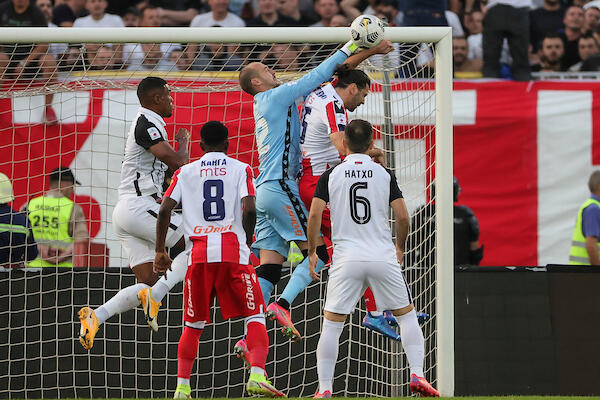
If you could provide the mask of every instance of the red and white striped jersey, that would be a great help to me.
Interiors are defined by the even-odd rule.
[[[242,208],[241,199],[248,196],[255,196],[255,191],[252,171],[249,165],[232,158],[221,152],[209,152],[198,160],[182,167],[174,173],[171,183],[164,196],[169,197],[182,204],[182,213],[184,228],[184,235],[192,242],[191,263],[202,263],[231,262],[242,264],[249,264],[250,250],[246,244],[246,237],[242,222]]]
[[[302,154],[302,174],[319,176],[328,169],[340,163],[342,159],[330,138],[330,134],[344,130],[347,124],[348,119],[343,102],[330,82],[314,90],[307,98],[304,104],[301,120],[302,124],[301,144]]]

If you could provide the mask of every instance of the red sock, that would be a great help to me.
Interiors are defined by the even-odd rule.
[[[186,326],[180,338],[178,346],[178,377],[188,379],[190,378],[192,369],[198,350],[199,339],[203,330],[188,327]]]
[[[363,296],[365,301],[366,308],[368,312],[372,312],[377,311],[377,308],[373,293],[372,292],[370,288],[367,288]]]
[[[268,338],[265,325],[259,322],[254,321],[249,323],[248,322],[246,339],[248,348],[250,355],[250,362],[251,366],[265,369],[265,366],[268,354]]]

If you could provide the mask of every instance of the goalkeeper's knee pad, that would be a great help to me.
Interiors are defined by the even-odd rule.
[[[257,277],[262,278],[270,282],[275,286],[281,278],[282,266],[281,264],[263,264],[255,268],[255,270]]]

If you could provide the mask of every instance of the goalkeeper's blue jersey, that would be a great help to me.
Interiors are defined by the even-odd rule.
[[[254,96],[254,108],[255,132],[259,157],[259,175],[256,181],[257,186],[267,181],[274,180],[289,179],[296,180],[301,167],[301,152],[300,147],[301,125],[296,101],[300,98],[306,96],[322,83],[330,79],[339,64],[343,63],[348,56],[342,51],[338,50],[337,52],[304,76],[296,81],[289,82],[264,92],[259,93]]]

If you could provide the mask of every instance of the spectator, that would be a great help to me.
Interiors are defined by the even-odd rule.
[[[589,7],[584,10],[584,22],[582,30],[584,34],[589,33],[591,34],[599,24],[600,20],[600,8],[596,7]]]
[[[558,34],[547,34],[542,43],[542,47],[540,51],[540,63],[532,66],[531,70],[534,72],[555,72],[562,71],[562,59],[564,56],[564,43]]]
[[[512,66],[513,79],[520,81],[526,81],[530,79],[530,70],[528,52],[530,28],[529,23],[529,8],[531,4],[530,0],[489,0],[483,23],[482,41],[484,66],[483,73],[484,77],[496,78],[500,77],[501,69],[500,60],[503,42],[507,38],[510,53],[513,61]]]
[[[229,4],[229,0],[207,0],[212,11],[195,16],[190,25],[192,27],[210,27],[218,24],[219,26],[226,27],[245,27],[246,25],[242,19],[236,15],[228,11]]]
[[[580,61],[578,53],[578,40],[582,33],[584,17],[583,9],[581,7],[571,6],[566,11],[563,22],[565,26],[564,30],[558,32],[564,44],[565,54],[563,58],[563,70],[567,69],[574,64]]]
[[[296,26],[297,22],[291,18],[280,14],[277,10],[277,0],[258,0],[258,7],[259,15],[255,18],[248,21],[246,26],[253,27],[285,26]]]
[[[345,15],[341,14],[337,14],[332,17],[330,24],[331,27],[347,27],[351,24],[350,23],[348,19]]]
[[[160,20],[159,26],[189,26],[194,17],[202,11],[205,11],[203,4],[204,2],[196,0],[147,0],[137,5],[140,9],[148,5],[150,5],[157,8]]]
[[[467,40],[463,37],[454,37],[452,41],[453,51],[453,64],[454,76],[459,79],[468,78],[482,78],[481,70],[482,72],[483,62],[479,59],[470,59],[467,57],[469,52]]]
[[[89,59],[89,68],[92,70],[109,70],[114,68],[115,62],[115,55],[113,50],[109,46],[101,45],[94,54],[94,57]]]
[[[14,210],[8,203],[14,201],[12,185],[7,176],[0,172],[0,267],[24,267],[26,262],[34,260],[37,256],[38,252],[31,226],[26,216],[23,214]]]
[[[90,14],[88,16],[77,18],[74,23],[73,27],[124,27],[122,19],[117,15],[104,13],[108,4],[106,0],[86,0],[85,5]]]
[[[0,56],[0,76],[5,83],[18,81],[22,83],[36,79],[41,79],[49,84],[56,83],[56,60],[48,51],[48,44],[38,43],[40,44],[3,44]],[[28,0],[9,0],[0,4],[0,25],[7,27],[47,27],[48,23],[40,9]],[[43,114],[43,121],[50,126],[58,123],[55,111],[52,107],[53,93],[45,94],[45,106]]]
[[[27,264],[28,267],[48,267],[52,266],[65,267],[72,267],[72,256],[75,243],[87,243],[89,239],[85,217],[80,206],[71,200],[74,194],[74,185],[80,183],[75,178],[71,170],[66,167],[59,167],[52,171],[49,178],[50,188],[44,195],[31,199],[24,207],[28,214],[28,218],[32,226],[35,239],[38,244],[38,258]]]
[[[161,49],[162,45],[157,43],[144,43],[139,45],[139,49],[141,49],[142,59],[138,59],[139,63],[131,64],[127,67],[128,70],[143,71],[170,71],[176,69],[175,65],[169,61],[169,54],[165,52]],[[140,52],[136,50],[136,56],[140,54]]]
[[[70,7],[76,19],[77,18],[83,17],[85,16],[89,14],[89,13],[86,9],[86,0],[65,0],[64,3],[65,4]]]
[[[339,12],[339,7],[336,0],[315,0],[314,5],[315,12],[319,15],[320,19],[319,21],[311,25],[311,27],[330,27],[331,18]]]
[[[375,15],[374,5],[376,0],[369,0],[366,3],[362,0],[342,0],[339,5],[342,11],[347,18],[352,21],[357,17],[362,14]],[[398,6],[396,3],[396,7],[398,10]]]
[[[417,209],[412,217],[411,228],[407,243],[407,249],[405,262],[413,268],[430,268],[435,262],[435,188],[432,184],[431,191],[431,201]],[[457,204],[460,187],[456,178],[454,178],[454,204],[453,208],[454,226],[454,265],[479,265],[483,257],[483,248],[479,242],[479,227],[477,219],[468,207]]]
[[[141,44],[137,43],[127,43],[123,45],[123,63],[128,69],[137,70],[146,70],[141,65],[147,56]],[[158,8],[153,6],[145,6],[140,11],[139,27],[160,27],[160,18]],[[160,63],[162,68],[165,68],[169,64],[168,59],[171,49],[180,48],[181,44],[161,43],[159,46],[160,51],[165,59]],[[152,48],[152,46],[146,46],[145,49],[148,50]],[[155,52],[153,56],[157,56]],[[153,64],[156,65],[157,61]]]
[[[58,26],[52,22],[53,12],[53,4],[51,0],[36,0],[36,5],[44,15],[47,21],[48,27],[56,28]],[[66,43],[48,43],[49,53],[53,56],[55,60],[60,60],[65,52],[67,52],[68,46]],[[64,5],[69,11],[68,6]]]
[[[594,38],[591,34],[585,34],[579,38],[578,45],[578,53],[581,60],[577,63],[571,66],[567,71],[574,72],[580,72],[582,68],[584,62],[589,58],[593,56],[597,56],[600,51],[598,44]]]
[[[480,11],[474,11],[470,13],[469,18],[465,17],[465,22],[469,21],[466,27],[469,30],[470,34],[467,38],[468,46],[468,59],[473,60],[483,60],[482,35],[483,27],[482,23],[483,19],[483,13]],[[506,37],[503,42],[502,51],[500,59],[501,65],[511,66],[512,62],[508,46],[508,42]]]
[[[179,71],[187,71],[189,67],[190,63],[186,52],[184,52],[182,48],[176,48],[170,51],[168,58],[169,62],[175,65]]]
[[[600,171],[594,171],[589,178],[588,183],[588,187],[591,193],[590,197],[582,204],[578,211],[575,225],[572,236],[572,243],[569,255],[569,263],[573,265],[600,265],[599,245],[600,231]]]
[[[122,20],[125,27],[137,27],[139,24],[140,13],[137,7],[130,7],[125,10],[125,11],[122,16]]]
[[[271,66],[271,68],[289,71],[298,71],[300,68],[300,54],[299,50],[295,45],[285,44],[275,44],[261,61],[267,65]]]
[[[279,13],[296,21],[297,26],[307,26],[311,25],[315,23],[315,21],[306,15],[301,13],[299,8],[299,4],[298,0],[278,0],[278,11]]]
[[[375,0],[373,6],[375,15],[379,18],[385,21],[390,26],[398,26],[402,24],[402,15],[398,9],[398,3],[394,0]]]
[[[454,203],[453,211],[454,227],[454,265],[479,265],[483,257],[484,247],[479,241],[479,226],[478,221],[473,212],[469,207],[457,204],[461,188],[455,176],[454,179],[453,189]]]
[[[59,27],[72,27],[74,23],[75,19],[75,15],[69,6],[65,4],[62,4],[55,6],[52,12],[52,23]]]
[[[234,53],[235,52],[229,51],[229,46],[222,44],[209,44],[200,52],[193,62],[192,69],[196,70],[211,71],[237,71],[243,65],[243,60]]]
[[[542,7],[532,10],[529,15],[530,19],[530,42],[533,46],[533,52],[538,52],[541,46],[541,43],[546,34],[558,32],[559,30],[564,29],[564,22],[563,22],[565,11],[559,0],[544,0]]]

